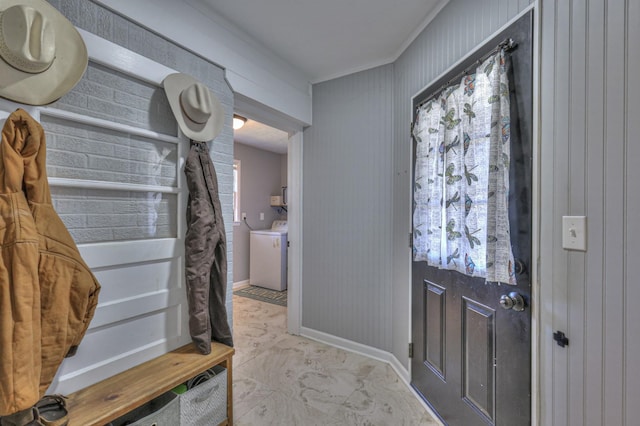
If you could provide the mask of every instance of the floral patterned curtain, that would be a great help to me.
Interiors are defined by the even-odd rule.
[[[458,271],[469,276],[482,277],[488,282],[515,284],[514,261],[511,249],[508,209],[510,146],[509,84],[505,68],[505,53],[501,50],[478,66],[474,74],[464,76],[459,84],[447,88],[437,97],[420,106],[415,120],[413,134],[417,142],[414,181],[414,236],[413,253],[414,261],[425,261],[431,266]]]

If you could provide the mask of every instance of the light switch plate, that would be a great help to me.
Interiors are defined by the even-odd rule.
[[[562,240],[563,248],[570,250],[587,251],[586,216],[563,216],[562,221]]]

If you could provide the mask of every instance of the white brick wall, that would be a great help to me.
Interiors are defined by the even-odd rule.
[[[40,120],[47,134],[47,169],[49,177],[96,180],[111,182],[166,186],[175,186],[177,181],[177,146],[173,144],[88,125],[84,125],[61,119],[45,116]]]
[[[83,78],[74,89],[55,104],[56,108],[62,109],[94,117],[117,122],[170,135],[176,135],[176,123],[173,117],[166,97],[162,89],[112,70],[101,65],[90,62],[86,72]]]
[[[177,196],[173,194],[117,191],[54,187],[51,188],[54,207],[77,244],[88,243],[158,238],[175,238],[177,234],[177,219],[175,214],[177,207]]]

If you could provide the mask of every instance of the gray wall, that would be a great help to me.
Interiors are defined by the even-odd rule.
[[[637,219],[640,208],[639,133],[640,89],[635,80],[640,72],[640,2],[633,0],[572,0],[557,2],[544,0],[542,11],[541,46],[541,152],[542,170],[541,289],[543,302],[541,342],[544,359],[541,393],[545,410],[540,423],[546,425],[637,425],[640,417],[640,375],[637,370],[640,357],[640,312],[636,305],[640,297],[636,256],[640,253],[640,227]],[[564,251],[561,241],[561,218],[565,215],[587,215],[587,252]],[[550,337],[557,330],[565,331],[570,345],[561,349]]]
[[[51,4],[58,9],[76,26],[176,70],[191,75],[208,86],[223,105],[226,115],[223,130],[210,146],[220,186],[220,195],[228,242],[228,260],[232,264],[232,186],[233,140],[231,124],[233,105],[233,94],[226,80],[223,69],[90,1],[82,0],[50,0]],[[57,108],[175,135],[177,126],[167,106],[166,97],[161,89],[150,86],[96,64],[91,63],[81,82],[68,94],[53,105]],[[123,135],[114,135],[107,131],[100,135],[89,135],[83,128],[69,129],[63,121],[49,120],[43,124],[49,135],[52,158],[59,161],[50,162],[48,169],[51,176],[72,177],[70,173],[83,173],[83,167],[91,173],[102,173],[115,182],[124,179],[129,182],[155,184],[144,180],[151,175],[147,172],[154,164],[136,163],[136,150],[145,149],[146,141]],[[137,210],[136,205],[143,206],[147,200],[137,200],[131,193],[102,192],[88,193],[74,189],[53,189],[54,205],[61,210],[61,216],[79,243],[140,238],[150,238],[145,233],[148,225],[143,218],[128,214]],[[112,202],[120,203],[121,209],[109,217],[88,214],[85,222],[77,220],[77,213],[86,208],[87,203],[101,203],[113,206]],[[160,213],[156,236],[175,236],[176,229],[161,228],[164,219]],[[232,274],[228,273],[227,306],[230,322],[232,317],[231,290]],[[161,203],[161,208],[168,211],[175,205],[175,197],[167,196]],[[71,162],[75,159],[87,162],[81,167]],[[95,144],[77,144],[83,140],[93,140]],[[176,178],[165,173],[165,183]]]
[[[240,192],[240,211],[247,213],[247,222],[253,229],[262,229],[269,228],[275,219],[286,219],[286,214],[280,214],[279,210],[270,206],[270,196],[281,194],[281,186],[286,185],[287,176],[285,167],[283,177],[282,162],[286,162],[286,155],[279,154],[259,149],[239,143],[234,143],[234,158],[241,161]],[[234,282],[238,283],[249,279],[249,229],[243,222],[233,226],[234,250],[234,261],[233,268]],[[264,220],[260,220],[260,212],[264,212]]]
[[[393,65],[387,65],[338,79],[315,85],[313,89],[313,125],[304,132],[303,233],[302,326],[388,351],[391,351],[391,247],[392,179],[391,172],[393,105]]]
[[[391,352],[408,369],[408,358],[410,295],[410,250],[408,246],[408,234],[411,230],[411,146],[409,134],[411,97],[529,5],[529,0],[451,0],[395,63],[313,86],[313,126],[305,131],[304,166],[304,198],[303,326],[321,331]]]
[[[394,109],[395,113],[393,155],[393,254],[393,316],[393,353],[407,369],[408,352],[407,344],[410,340],[409,331],[410,270],[411,254],[408,244],[408,234],[411,230],[411,146],[409,128],[412,119],[410,110],[411,98],[518,14],[529,5],[530,0],[451,0],[395,63],[394,84]]]

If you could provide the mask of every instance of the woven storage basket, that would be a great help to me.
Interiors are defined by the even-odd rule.
[[[208,426],[217,425],[222,422],[227,418],[227,370],[221,366],[216,366],[207,371],[211,377],[204,381],[200,380],[200,383],[191,388],[184,393],[180,395],[180,426]],[[192,380],[197,381],[198,376]]]
[[[127,425],[134,426],[175,426],[180,425],[180,398],[172,392],[167,392],[142,406],[128,413],[108,425],[111,426],[123,426]]]

